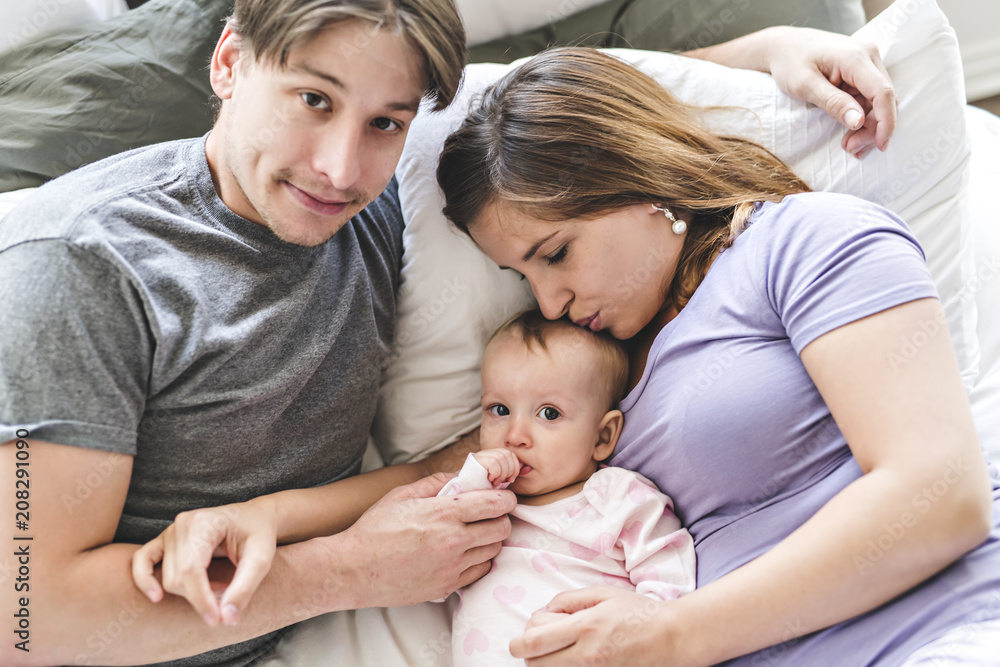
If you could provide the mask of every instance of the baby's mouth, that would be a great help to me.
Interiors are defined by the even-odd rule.
[[[526,464],[522,464],[522,466],[518,474],[519,477],[525,475],[533,470],[534,469],[530,466]]]

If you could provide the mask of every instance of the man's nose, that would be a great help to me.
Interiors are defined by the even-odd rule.
[[[331,128],[328,138],[318,147],[315,162],[316,170],[327,177],[332,187],[341,192],[353,189],[361,176],[362,144],[365,127],[359,127],[359,121],[344,117]]]

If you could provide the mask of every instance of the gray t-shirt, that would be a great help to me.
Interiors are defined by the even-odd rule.
[[[241,501],[285,489],[320,485],[358,473],[374,413],[381,371],[390,356],[402,245],[402,223],[395,183],[324,245],[308,248],[285,243],[266,228],[233,214],[214,190],[202,138],[156,145],[109,158],[49,183],[0,221],[0,395],[0,443],[14,439],[17,429],[27,429],[34,439],[134,455],[133,475],[115,541],[141,544],[159,534],[180,511]],[[266,638],[178,664],[243,665],[269,645]]]

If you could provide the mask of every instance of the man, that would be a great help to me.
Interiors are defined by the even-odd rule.
[[[350,1],[240,0],[210,64],[212,86],[222,103],[217,123],[207,138],[162,144],[110,158],[54,181],[4,220],[0,234],[0,299],[8,316],[0,330],[0,424],[0,456],[5,479],[24,481],[23,495],[4,494],[5,551],[20,548],[26,573],[15,592],[7,581],[1,613],[21,634],[2,643],[1,664],[246,664],[269,648],[268,633],[328,610],[407,604],[441,596],[483,575],[510,527],[504,515],[515,506],[512,493],[488,492],[460,505],[432,498],[444,482],[436,477],[397,491],[345,532],[279,548],[272,569],[246,610],[235,601],[199,616],[186,601],[172,596],[152,605],[132,583],[129,562],[137,546],[157,536],[181,511],[243,501],[284,489],[318,486],[357,474],[376,403],[379,377],[392,341],[402,226],[393,175],[410,124],[425,93],[443,108],[455,93],[464,64],[462,27],[452,2],[438,0]],[[304,511],[329,514],[325,534],[351,526],[359,512],[393,487],[423,478],[429,466],[392,469]],[[20,530],[13,514],[24,508]]]

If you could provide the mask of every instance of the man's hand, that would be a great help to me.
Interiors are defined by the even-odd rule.
[[[807,28],[779,26],[769,28],[720,44],[688,52],[684,55],[714,62],[730,67],[755,70],[770,73],[783,91],[792,97],[815,104],[848,129],[842,141],[842,147],[857,158],[862,158],[874,147],[885,151],[895,129],[897,100],[895,90],[875,46],[844,35]]]
[[[817,105],[849,129],[842,141],[842,147],[856,157],[862,158],[874,147],[885,151],[896,126],[897,98],[887,71],[875,46],[846,36],[812,29],[782,27],[773,29],[775,38],[769,70],[780,88],[791,96]]]
[[[491,567],[491,561],[510,532],[510,521],[506,515],[515,508],[516,498],[512,492],[499,490],[479,491],[438,498],[434,497],[453,475],[437,474],[393,490],[361,516],[353,526],[342,534],[356,561],[357,586],[362,593],[363,606],[401,606],[441,598],[485,575]]]

